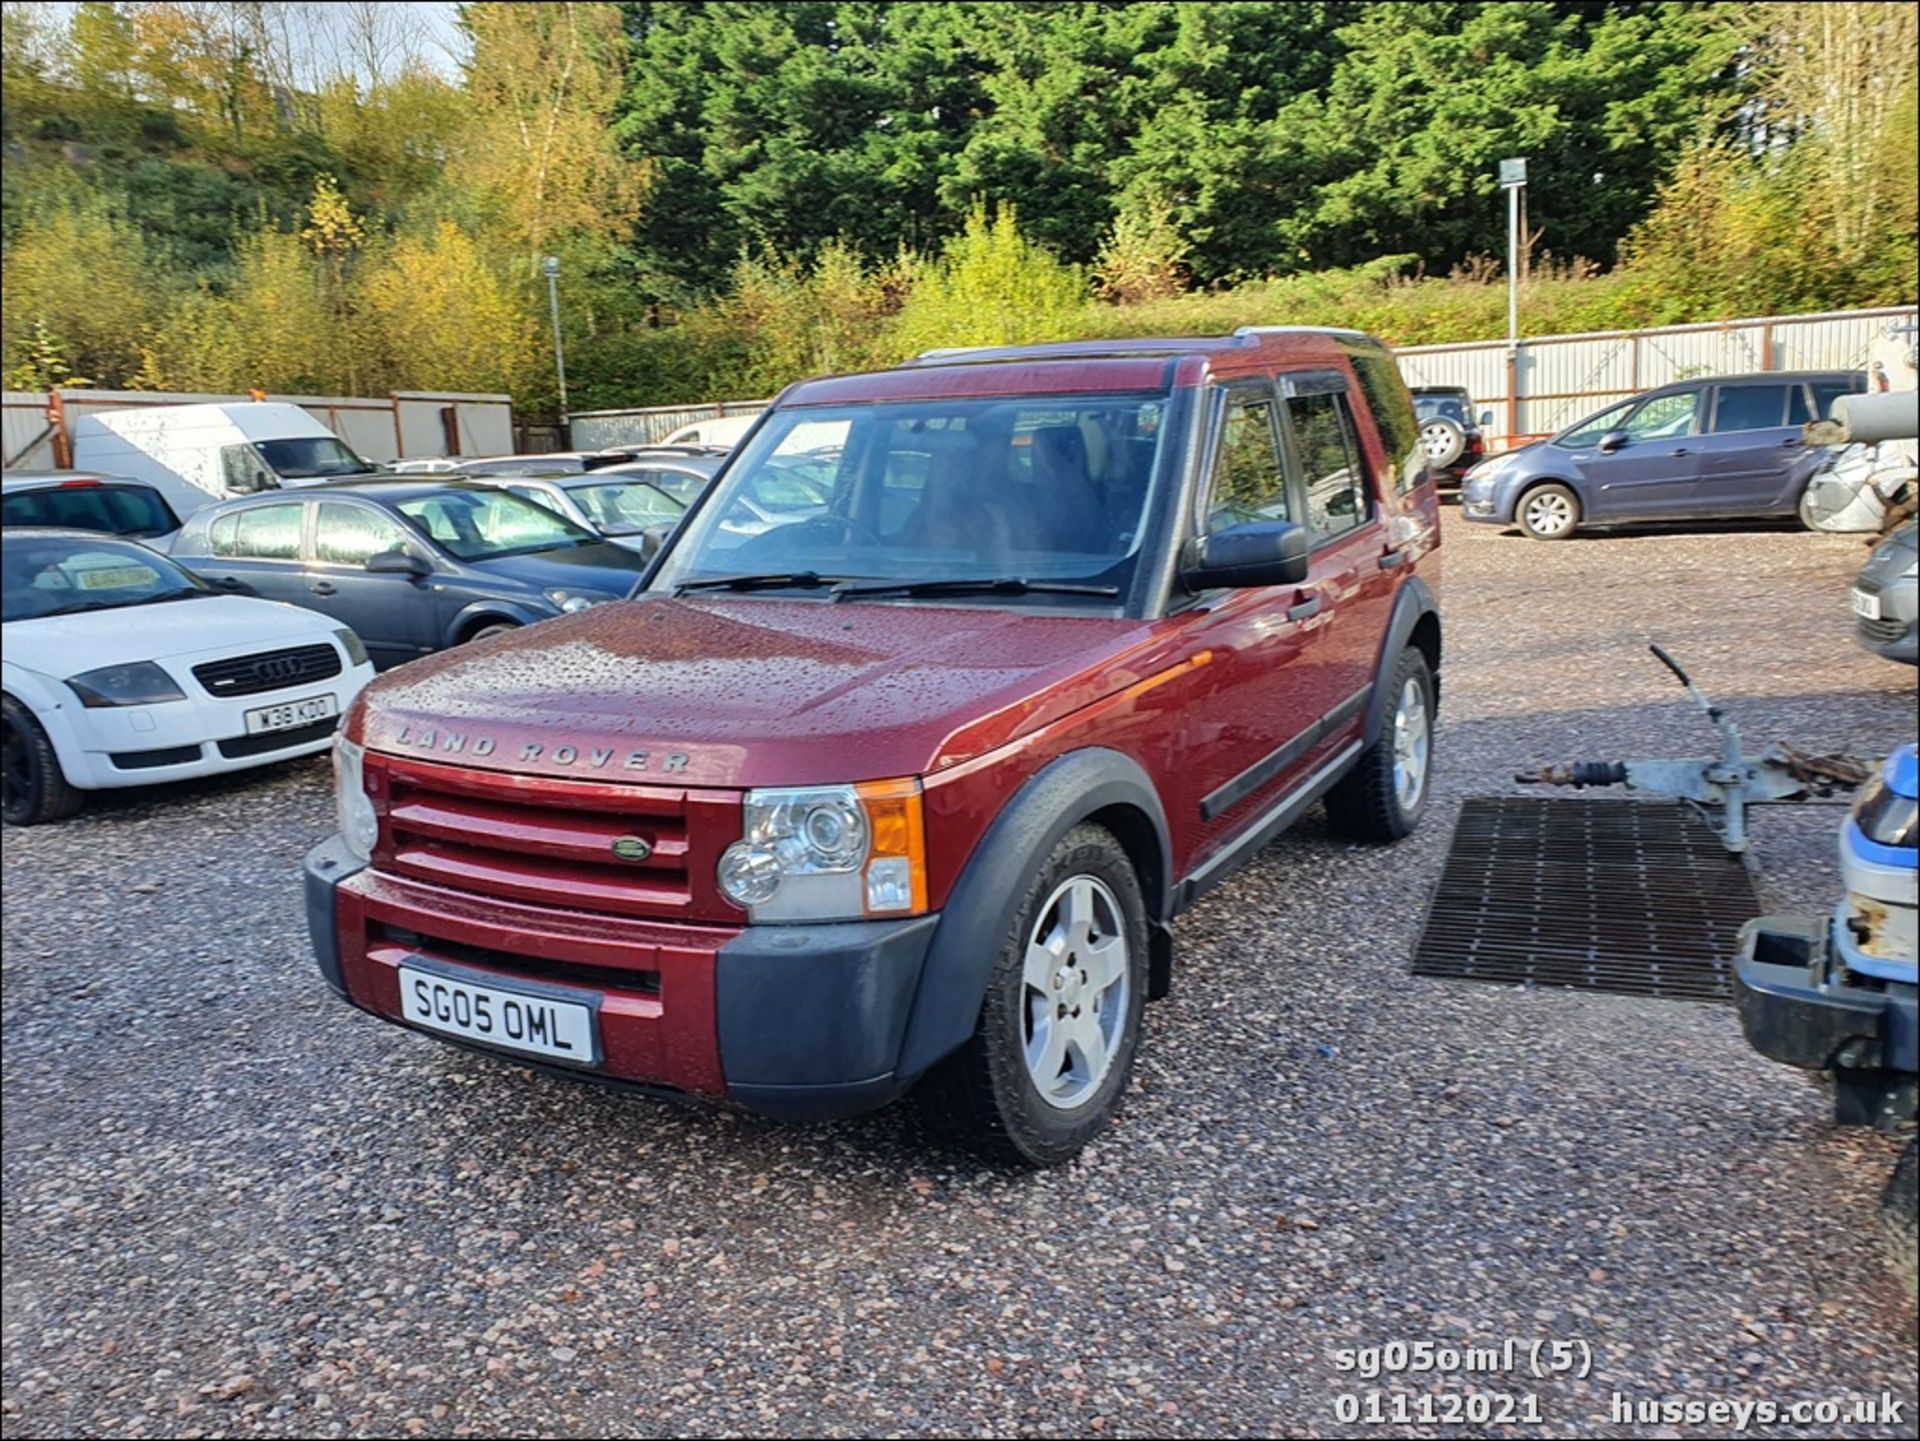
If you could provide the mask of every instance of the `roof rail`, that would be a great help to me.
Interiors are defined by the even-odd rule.
[[[1366,338],[1366,332],[1351,328],[1323,326],[1246,325],[1235,328],[1233,333],[1236,339],[1271,334],[1328,334]]]

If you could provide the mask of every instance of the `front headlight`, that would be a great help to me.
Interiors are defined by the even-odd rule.
[[[153,662],[142,661],[96,669],[69,678],[65,683],[78,695],[85,708],[109,708],[186,700],[185,694],[167,672]]]
[[[333,633],[346,655],[350,665],[357,667],[368,663],[369,657],[363,643],[353,630],[345,628],[338,628]]]
[[[915,915],[927,909],[921,788],[915,779],[849,785],[748,791],[744,809],[744,836],[724,852],[716,868],[720,890],[756,922],[849,920],[878,915]]]
[[[564,589],[550,589],[543,592],[544,598],[551,604],[563,613],[572,613],[580,611],[602,602],[607,597],[585,594]]]
[[[361,861],[369,860],[378,838],[378,816],[372,801],[366,792],[363,766],[364,748],[341,735],[336,739],[333,751],[337,819],[340,833],[349,850]]]
[[[1470,481],[1491,479],[1511,464],[1519,452],[1508,451],[1481,461],[1467,472],[1465,479]]]

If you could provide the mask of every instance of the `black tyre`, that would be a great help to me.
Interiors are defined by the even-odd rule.
[[[1537,540],[1562,540],[1572,535],[1577,528],[1581,514],[1579,499],[1570,488],[1557,482],[1534,486],[1521,496],[1516,508],[1516,522],[1526,535]]]
[[[1413,831],[1426,807],[1431,791],[1433,721],[1436,712],[1434,679],[1423,653],[1411,646],[1404,648],[1390,672],[1382,730],[1352,770],[1327,794],[1326,807],[1332,829],[1346,838],[1376,843],[1395,842]]]
[[[1067,1162],[1107,1125],[1127,1087],[1138,1043],[1148,976],[1148,928],[1144,895],[1126,852],[1110,832],[1087,823],[1070,829],[1031,878],[1010,931],[1002,937],[973,1038],[925,1078],[915,1095],[930,1120],[969,1148],[996,1162],[1036,1168]]]
[[[495,621],[479,625],[464,637],[467,642],[482,640],[519,629],[518,623],[509,621]]]
[[[74,814],[83,805],[84,795],[67,783],[53,748],[41,726],[26,707],[10,696],[0,699],[0,746],[4,752],[4,779],[0,813],[8,825],[25,826],[51,822]]]
[[[1920,1139],[1909,1139],[1883,1193],[1878,1219],[1880,1231],[1889,1262],[1909,1296],[1920,1282],[1920,1148]]]

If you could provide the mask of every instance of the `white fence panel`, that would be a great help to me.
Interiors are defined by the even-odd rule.
[[[382,398],[365,398],[274,395],[267,399],[295,404],[342,438],[355,452],[379,464],[410,457],[438,457],[448,453],[445,409],[452,407],[460,455],[474,456],[509,453],[514,447],[511,399],[507,395],[409,392]],[[50,396],[45,392],[5,392],[3,412],[4,457],[7,467],[43,468],[55,465],[49,426]],[[82,415],[104,410],[206,403],[242,403],[248,396],[83,389],[60,392],[68,423]]]
[[[1781,369],[1866,368],[1894,328],[1915,323],[1913,306],[1811,315],[1755,318],[1657,329],[1522,339],[1510,365],[1505,340],[1404,348],[1395,352],[1409,385],[1459,385],[1468,389],[1478,409],[1494,410],[1493,440],[1510,445],[1552,433],[1612,403],[1669,382],[1706,376]]]
[[[631,408],[576,413],[569,417],[572,440],[575,447],[588,450],[620,446],[635,446],[656,443],[683,426],[699,421],[725,417],[756,414],[767,407],[767,400],[719,402],[693,405]]]

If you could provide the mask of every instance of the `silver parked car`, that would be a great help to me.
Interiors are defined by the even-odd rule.
[[[1890,659],[1920,666],[1920,536],[1912,519],[1878,546],[1852,586],[1852,607],[1857,619],[1857,638],[1862,646]]]

